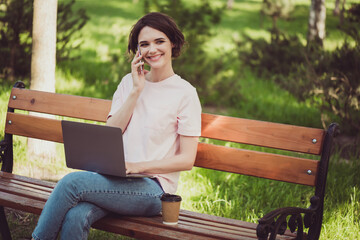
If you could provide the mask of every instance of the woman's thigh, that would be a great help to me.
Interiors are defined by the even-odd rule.
[[[74,172],[64,177],[59,183],[66,186],[62,186],[76,192],[78,201],[84,201],[93,203],[100,207],[113,212],[124,215],[138,215],[149,216],[158,214],[161,209],[161,203],[160,198],[163,193],[162,189],[158,183],[152,179],[148,178],[123,178],[104,175],[91,172]]]

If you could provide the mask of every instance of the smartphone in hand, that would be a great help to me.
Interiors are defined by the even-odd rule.
[[[141,56],[140,44],[139,46],[139,43],[137,48],[139,53],[139,56]],[[143,65],[140,66],[140,71],[143,71]],[[142,63],[142,60],[138,61],[141,63]]]

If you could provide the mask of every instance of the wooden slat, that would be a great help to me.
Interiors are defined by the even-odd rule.
[[[242,143],[253,145],[268,147],[299,152],[315,154],[320,154],[325,130],[312,128],[275,123],[253,120],[216,115],[206,114],[202,114],[202,137]],[[311,141],[314,139],[318,140],[315,144]]]
[[[191,233],[197,236],[216,237],[216,239],[229,239],[250,238],[248,237],[256,238],[255,227],[256,229],[256,224],[253,224],[252,230],[245,228],[240,224],[242,222],[238,220],[235,221],[240,222],[237,226],[233,226],[237,231],[233,229],[229,229],[227,224],[219,222],[215,224],[215,221],[208,220],[208,222],[205,217],[203,221],[195,218],[181,216],[183,215],[182,212],[179,219],[179,223],[174,230],[186,233]],[[136,222],[144,224],[153,226],[155,228],[163,228],[174,229],[174,227],[165,225],[162,224],[161,216],[156,216],[151,218],[145,217],[127,217],[128,221]],[[206,215],[210,217],[214,217],[216,216]],[[217,224],[217,226],[214,225]]]
[[[33,190],[37,192],[49,194],[51,193],[53,188],[50,188],[37,185],[29,182],[25,182],[19,181],[12,179],[1,178],[0,182],[8,186],[13,186],[17,188],[29,189]]]
[[[3,192],[1,192],[0,201],[0,205],[2,206],[11,208],[27,212],[36,214],[40,214],[45,204],[45,202],[43,201],[31,199],[21,196],[19,196],[15,194],[11,194]]]
[[[324,130],[260,121],[208,114],[203,113],[202,116],[202,136],[206,138],[210,138],[222,140],[287,150],[315,154],[320,154],[324,134]],[[16,88],[13,87],[8,106],[12,108],[77,118],[105,122],[111,106],[111,101],[102,99],[44,92],[40,91]],[[315,144],[311,141],[314,139],[318,140]]]
[[[166,226],[162,224],[157,226],[151,225],[153,224],[148,224],[152,218],[147,218],[148,221],[145,223],[140,223],[135,221],[131,221],[135,218],[120,217],[114,216],[109,216],[102,219],[98,222],[94,223],[92,227],[99,229],[124,235],[138,239],[151,240],[179,240],[177,239],[192,240],[197,239],[201,240],[230,239],[213,235],[214,236],[209,235],[205,236],[197,233],[196,231],[192,232],[184,232],[185,227],[175,226]],[[234,239],[242,239],[240,238],[231,238]]]
[[[49,197],[50,193],[45,192],[34,189],[30,187],[26,187],[10,183],[5,183],[7,182],[0,181],[0,192],[2,193],[6,193],[13,194],[19,196],[26,197],[30,199],[39,200],[45,200]]]
[[[51,183],[32,178],[24,177],[0,171],[0,192],[5,193],[16,195],[31,199],[43,201],[45,202],[47,200],[55,185]]]
[[[195,166],[237,173],[271,179],[307,185],[315,186],[315,176],[317,171],[318,161],[299,158],[286,156],[231,148],[200,143],[198,149],[197,157]],[[59,142],[63,142],[61,127],[61,121],[52,119],[48,119],[39,117],[13,113],[8,113],[6,128],[6,132],[23,136],[30,137]],[[308,170],[312,171],[311,175],[306,174]],[[10,125],[8,121],[12,122]]]
[[[11,108],[57,115],[77,118],[98,121],[105,122],[111,107],[111,100],[108,100],[93,98],[62,94],[52,93],[40,91],[16,88],[13,88],[10,97],[8,106]]]
[[[315,186],[315,184],[318,165],[318,161],[288,156],[245,150],[233,148],[202,143],[199,143],[195,166],[212,169],[243,174],[253,176],[282,181],[307,185],[311,186]],[[312,171],[312,175],[308,175],[308,170]]]
[[[181,220],[188,221],[192,221],[198,224],[203,222],[204,220],[206,222],[205,225],[213,225],[215,226],[226,225],[226,228],[231,229],[241,228],[241,232],[255,233],[256,231],[257,224],[239,220],[227,218],[211,215],[200,213],[190,211],[181,209],[179,219]],[[289,231],[291,230],[286,230],[283,236],[278,236],[277,240],[278,239],[292,239],[296,236],[294,234]]]
[[[34,138],[62,143],[63,141],[61,122],[60,120],[51,119],[34,116],[22,114],[12,113],[9,112],[7,115],[5,130],[6,133],[22,136]],[[11,124],[8,122],[11,121]]]
[[[28,177],[14,174],[6,172],[0,171],[0,180],[4,179],[9,180],[13,180],[24,183],[29,184],[40,187],[45,187],[43,188],[51,189],[55,187],[56,183],[54,182],[46,181],[38,179]]]

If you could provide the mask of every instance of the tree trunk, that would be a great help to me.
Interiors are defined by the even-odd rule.
[[[325,0],[311,0],[310,10],[309,15],[308,34],[307,39],[307,44],[309,45],[314,42],[320,44],[322,47],[325,36],[325,27],[326,13]]]
[[[227,0],[227,9],[232,9],[233,7],[234,0]]]
[[[56,33],[57,11],[57,0],[34,0],[33,28],[32,41],[31,75],[31,80],[30,89],[52,92],[55,92],[55,76],[56,54]],[[44,161],[50,161],[56,158],[56,143],[35,139],[28,138],[28,155],[30,159],[41,159]],[[38,113],[29,113],[38,116]]]
[[[336,16],[338,16],[340,12],[340,0],[336,0],[335,2],[335,6],[333,11],[333,15]]]

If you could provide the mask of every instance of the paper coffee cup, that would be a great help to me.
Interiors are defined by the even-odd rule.
[[[161,198],[162,204],[162,213],[163,223],[169,225],[174,225],[178,224],[179,213],[180,209],[181,201],[182,200],[181,196],[167,193],[163,194]]]

